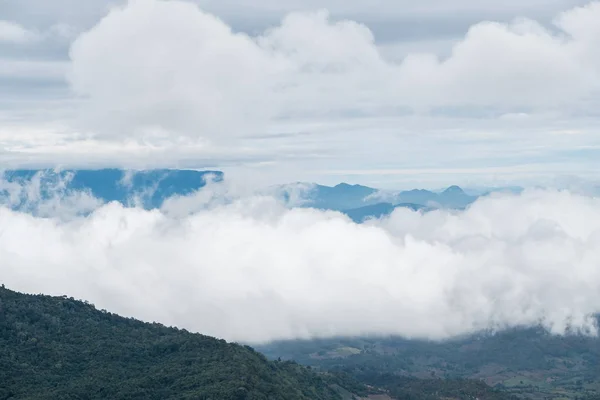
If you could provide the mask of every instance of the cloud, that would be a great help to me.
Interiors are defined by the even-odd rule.
[[[39,37],[35,32],[28,30],[22,26],[15,22],[10,21],[0,20],[0,43],[4,42],[21,44],[28,43],[36,41]]]
[[[536,2],[525,9],[517,1],[482,5],[471,0],[453,3],[431,0],[424,3],[381,2],[381,8],[352,1],[253,3],[253,11],[239,1],[197,1],[200,7],[179,1],[117,1],[110,11],[106,0],[84,8],[74,0],[60,0],[64,7],[49,6],[36,0],[0,4],[0,15],[42,34],[44,39],[33,45],[2,44],[0,70],[0,159],[4,165],[27,165],[36,167],[71,166],[186,167],[241,168],[261,164],[261,170],[280,175],[279,183],[300,179],[334,184],[342,180],[391,188],[422,186],[500,182],[525,184],[563,172],[582,176],[597,171],[598,160],[598,53],[595,45],[597,2],[560,14],[556,13],[583,1]],[[403,30],[407,19],[424,24],[417,33],[402,33],[397,43],[384,42],[379,31],[392,24]],[[69,63],[60,61],[72,36],[84,32],[72,47]],[[443,36],[438,44],[416,40],[434,31]],[[435,19],[451,20],[452,34]],[[63,80],[65,70],[70,71],[71,93]],[[268,12],[269,23],[251,16]],[[448,7],[465,11],[448,18]],[[575,132],[567,138],[560,138],[558,132]],[[519,13],[533,18],[512,20]],[[484,16],[498,22],[480,22]],[[330,12],[315,9],[326,5]]]
[[[25,179],[6,179],[5,175],[0,176],[0,207],[26,212],[37,217],[46,217],[57,218],[61,220],[67,220],[77,216],[89,214],[102,205],[102,201],[94,197],[89,192],[72,190],[67,187],[73,178],[73,174],[55,175],[40,171]]]
[[[549,191],[528,191],[521,195],[502,195],[483,199],[464,212],[439,211],[422,214],[399,208],[387,219],[358,226],[338,213],[304,209],[288,209],[269,196],[237,195],[224,202],[215,201],[223,188],[195,197],[196,205],[173,202],[171,208],[193,212],[176,213],[125,208],[116,203],[99,206],[87,217],[73,215],[42,218],[0,207],[0,275],[4,284],[18,290],[73,296],[93,301],[98,307],[151,321],[157,321],[232,340],[248,342],[341,335],[389,334],[439,339],[490,328],[542,324],[552,332],[562,334],[571,329],[594,333],[596,328],[588,317],[600,310],[600,273],[597,268],[600,240],[600,200],[563,192]]]
[[[129,134],[160,137],[164,135],[214,136],[235,134],[242,126],[262,116],[270,107],[262,104],[270,97],[262,95],[272,90],[268,85],[274,62],[245,34],[233,33],[229,27],[215,16],[204,13],[191,3],[133,0],[125,7],[115,9],[92,29],[77,39],[71,48],[72,68],[69,78],[75,92],[89,98],[89,109],[96,128],[114,136]],[[110,124],[106,126],[101,122],[110,114]]]
[[[600,33],[593,22],[600,16],[600,2],[573,9],[558,16],[554,31],[533,20],[519,19],[511,23],[481,22],[471,27],[463,39],[458,41],[447,58],[441,59],[435,54],[410,54],[397,63],[382,56],[369,27],[353,21],[332,19],[327,11],[290,13],[280,24],[255,37],[233,32],[227,24],[193,4],[179,1],[133,0],[123,6],[115,8],[93,28],[79,37],[71,48],[72,67],[70,81],[75,92],[87,100],[87,115],[93,122],[89,129],[112,136],[129,135],[151,137],[187,136],[218,140],[223,137],[257,134],[276,119],[363,116],[387,116],[419,112],[432,113],[441,112],[473,114],[490,109],[499,114],[576,108],[597,95],[600,85],[600,56],[594,44],[600,37]]]

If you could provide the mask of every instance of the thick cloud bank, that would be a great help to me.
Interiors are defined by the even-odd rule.
[[[141,135],[148,138],[160,138],[166,135],[211,138],[260,132],[266,123],[274,118],[403,115],[407,113],[449,112],[478,115],[485,113],[566,112],[595,104],[600,86],[600,54],[598,50],[600,3],[596,2],[557,15],[551,28],[532,20],[518,19],[511,23],[483,22],[473,25],[445,59],[433,54],[410,53],[397,62],[386,58],[377,45],[373,34],[367,26],[350,20],[334,21],[326,11],[291,13],[278,25],[256,36],[233,32],[227,24],[191,3],[179,1],[131,0],[125,5],[114,9],[93,28],[79,37],[72,46],[70,82],[75,92],[87,98],[87,116],[92,120],[91,131],[112,135]]]
[[[232,340],[258,342],[276,339],[339,335],[387,334],[429,338],[444,338],[485,329],[540,323],[556,334],[579,329],[593,334],[596,328],[588,317],[600,310],[600,200],[573,195],[567,192],[537,191],[481,199],[464,212],[435,211],[425,214],[398,208],[389,219],[358,225],[338,213],[304,209],[288,209],[270,197],[246,196],[225,202],[214,200],[223,188],[218,185],[211,193],[208,188],[189,198],[170,201],[162,210],[146,211],[113,203],[101,206],[85,217],[57,212],[56,217],[42,218],[0,207],[0,280],[9,287],[24,291],[68,295],[89,300],[101,308],[150,321],[157,321]]]

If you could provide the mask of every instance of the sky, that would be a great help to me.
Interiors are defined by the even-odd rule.
[[[29,182],[9,182],[0,174],[0,281],[9,288],[26,292],[74,296],[121,314],[238,341],[257,343],[278,339],[386,334],[439,340],[487,329],[542,325],[554,334],[598,332],[589,316],[600,311],[600,202],[584,189],[594,183],[599,169],[600,51],[600,2],[556,0],[507,1],[261,0],[131,0],[127,1],[35,0],[0,0],[0,169],[55,167],[193,168],[225,171],[225,180],[185,197],[173,197],[155,211],[103,202],[84,191],[69,191],[67,182],[58,182],[52,197],[41,196],[39,176]],[[392,189],[527,185],[523,194],[500,193],[482,198],[465,210],[440,210],[424,213],[399,208],[388,217],[357,225],[338,212],[296,208],[258,190],[271,183],[300,182],[335,184],[342,181]],[[11,205],[25,198],[30,208],[16,211]],[[306,185],[300,184],[292,199],[301,201]]]
[[[598,47],[600,3],[572,0],[501,2],[465,0],[450,3],[438,0],[357,2],[336,0],[318,1],[177,1],[146,0],[82,2],[78,1],[0,0],[0,161],[6,167],[90,167],[119,166],[131,168],[217,168],[237,176],[268,176],[271,182],[307,181],[331,184],[346,181],[385,188],[438,187],[453,184],[471,185],[547,184],[569,177],[592,181],[599,166],[598,104],[600,81],[600,51]]]

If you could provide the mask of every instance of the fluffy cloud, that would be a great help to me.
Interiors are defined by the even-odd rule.
[[[75,42],[71,50],[72,65],[71,82],[75,91],[88,99],[88,114],[94,117],[94,128],[115,134],[135,132],[158,136],[171,134],[215,139],[223,136],[254,133],[274,118],[356,115],[396,115],[413,111],[464,110],[471,113],[492,108],[500,113],[524,110],[555,110],[559,107],[575,107],[595,96],[600,88],[599,54],[595,45],[600,34],[594,22],[600,17],[600,2],[565,12],[556,19],[557,33],[532,20],[521,19],[509,24],[485,22],[474,25],[454,47],[449,57],[444,60],[433,54],[410,54],[399,62],[392,62],[381,54],[369,29],[358,22],[331,19],[326,11],[290,14],[277,26],[256,37],[234,32],[223,22],[192,4],[178,1],[132,0],[127,5],[117,8]]]
[[[588,315],[600,311],[600,273],[596,265],[600,255],[600,201],[564,192],[536,191],[517,196],[503,195],[482,200],[463,213],[440,212],[422,214],[399,209],[388,219],[358,226],[338,213],[285,208],[270,197],[243,196],[232,202],[216,202],[209,192],[197,197],[195,212],[149,211],[112,204],[99,207],[88,217],[66,216],[41,218],[0,207],[0,275],[7,286],[19,290],[69,295],[89,300],[102,308],[151,321],[158,321],[233,340],[253,342],[287,338],[325,337],[335,335],[394,334],[412,337],[444,338],[488,328],[542,324],[557,334],[572,329],[595,332]],[[180,210],[191,205],[174,202],[170,206]]]
[[[41,33],[44,39],[33,45],[2,44],[0,67],[0,159],[4,165],[151,167],[159,161],[161,166],[237,168],[254,164],[281,177],[278,182],[308,180],[334,184],[342,180],[388,187],[436,186],[495,182],[529,184],[541,174],[593,174],[598,165],[598,101],[597,2],[558,15],[553,26],[549,17],[583,0],[560,0],[526,5],[536,12],[521,12],[539,22],[522,19],[509,23],[485,22],[468,25],[483,18],[474,9],[482,9],[493,20],[506,21],[519,14],[517,1],[483,5],[470,0],[450,4],[435,0],[417,3],[381,1],[380,8],[352,1],[252,3],[258,9],[249,12],[240,1],[195,1],[201,6],[175,1],[118,1],[110,13],[106,1],[84,9],[75,0],[59,0],[66,7],[32,6],[40,0],[0,3],[0,15]],[[68,64],[59,61],[71,36],[82,30],[90,30],[75,41]],[[389,44],[380,32],[392,24],[401,42]],[[443,37],[439,47],[422,42],[433,30]],[[68,93],[63,78],[68,65],[75,97]],[[419,36],[407,31],[405,20],[419,21]],[[269,13],[268,23],[251,13]],[[448,7],[465,11],[448,17]],[[295,12],[279,18],[293,8],[312,12]],[[313,11],[325,5],[331,12]],[[227,24],[205,11],[224,17]]]
[[[38,35],[34,32],[28,30],[22,26],[17,23],[10,21],[0,20],[0,43],[4,42],[13,43],[19,43],[17,44],[28,43],[34,41],[38,39]]]
[[[215,16],[201,12],[195,5],[178,1],[170,2],[147,0],[132,0],[126,7],[115,9],[89,32],[82,35],[71,47],[72,69],[69,78],[76,93],[89,97],[90,112],[95,126],[113,135],[136,133],[146,136],[162,136],[165,130],[172,135],[182,134],[187,136],[226,135],[233,133],[271,108],[265,103],[272,88],[268,85],[274,62],[256,46],[253,40],[244,34],[233,33],[229,27]],[[107,126],[103,122],[107,116],[111,117]]]

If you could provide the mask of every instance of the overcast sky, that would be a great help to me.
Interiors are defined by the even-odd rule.
[[[600,166],[598,110],[600,82],[600,4],[574,0],[486,1],[427,1],[281,0],[158,1],[0,0],[0,162],[7,166],[97,166],[218,168],[240,175],[266,174],[276,181],[358,182],[384,187],[436,187],[451,184],[546,183],[568,175],[591,180]]]
[[[439,339],[490,329],[542,325],[554,333],[577,332],[598,333],[590,317],[600,312],[600,200],[565,191],[533,189],[519,195],[499,194],[483,198],[465,211],[440,210],[424,214],[399,207],[390,217],[358,225],[337,212],[288,208],[272,197],[256,195],[256,186],[278,182],[362,183],[384,188],[438,188],[451,185],[555,185],[584,190],[600,169],[600,2],[561,1],[403,0],[237,0],[198,1],[134,0],[111,3],[98,0],[0,0],[0,167],[180,167],[222,169],[227,179],[183,198],[173,197],[159,211],[102,203],[85,192],[69,192],[61,180],[49,194],[41,194],[39,176],[29,182],[0,182],[0,280],[13,290],[80,297],[110,311],[238,341],[259,342],[281,339],[377,334]],[[9,206],[22,200],[40,211],[32,215],[11,210]],[[291,185],[297,198],[307,185]]]

